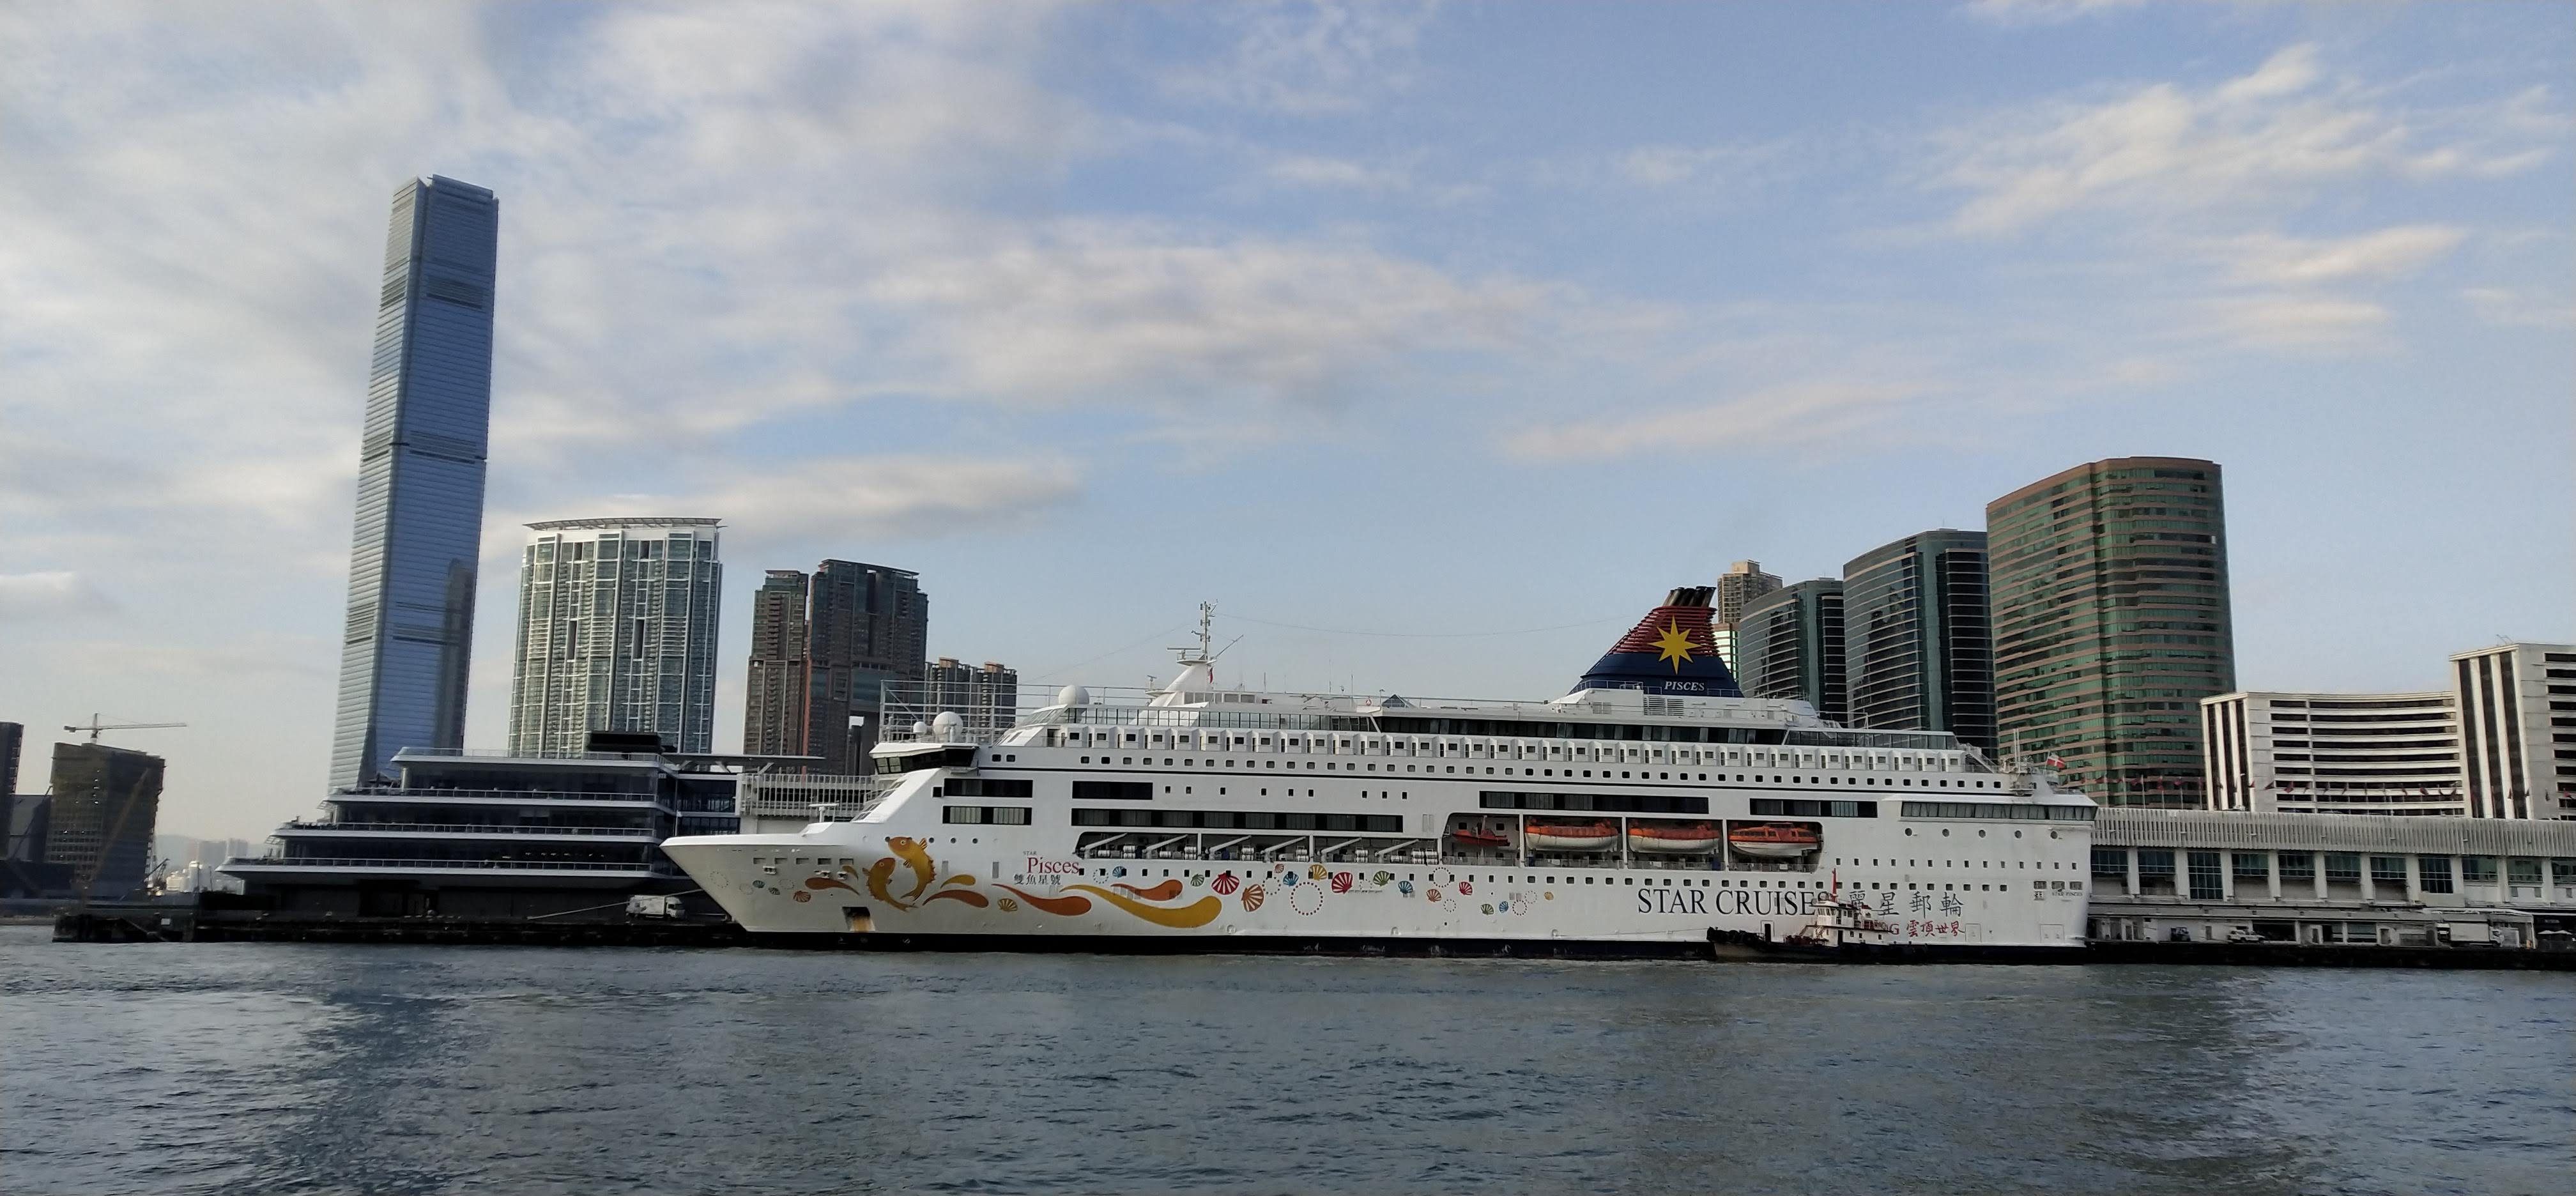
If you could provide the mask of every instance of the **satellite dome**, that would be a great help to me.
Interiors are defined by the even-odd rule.
[[[1061,706],[1074,707],[1086,706],[1090,704],[1090,697],[1085,687],[1076,684],[1063,687],[1057,697],[1057,704]]]
[[[910,726],[911,733],[916,737],[922,737],[927,736],[931,728],[927,723],[916,721]]]
[[[935,737],[944,741],[957,738],[962,733],[962,719],[954,711],[940,711],[932,720],[931,726]]]

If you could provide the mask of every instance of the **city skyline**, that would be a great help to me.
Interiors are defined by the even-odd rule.
[[[1550,697],[1652,596],[1753,558],[1785,578],[1833,575],[1852,549],[1934,526],[1979,527],[1985,501],[2076,462],[2152,453],[2226,465],[2239,685],[2270,690],[2432,691],[2448,656],[2494,639],[2567,642],[2571,569],[2569,99],[2558,77],[2576,34],[2564,8],[2212,9],[2148,6],[2008,20],[2001,5],[1891,10],[1857,42],[1824,13],[1738,9],[1625,12],[1589,29],[1565,13],[1374,9],[807,12],[761,26],[684,13],[523,8],[216,15],[101,6],[0,15],[0,114],[21,169],[0,180],[0,291],[14,302],[0,400],[0,611],[10,643],[0,717],[43,728],[95,709],[192,727],[139,744],[171,760],[163,829],[209,837],[259,833],[318,802],[327,770],[365,383],[389,183],[440,172],[506,197],[469,744],[504,740],[519,524],[557,516],[701,509],[726,516],[735,561],[902,560],[943,594],[927,655],[1014,661],[1028,685],[1141,682],[1204,598],[1245,638],[1222,667],[1255,683]],[[723,598],[714,740],[738,736],[753,568]],[[644,67],[673,46],[742,68],[686,80]]]

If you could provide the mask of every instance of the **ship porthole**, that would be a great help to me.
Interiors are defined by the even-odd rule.
[[[1914,829],[1909,827],[1905,829],[1905,834],[1911,837],[1914,833]]]
[[[2023,837],[2023,832],[2016,830],[2013,835],[2017,838]]]
[[[1978,833],[1980,837],[1987,837],[1987,831],[1981,828]]]
[[[1941,834],[1942,832],[1943,837],[1948,837],[1951,831],[1947,828],[1943,828]]]

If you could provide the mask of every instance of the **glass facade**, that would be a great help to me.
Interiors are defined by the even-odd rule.
[[[1996,747],[1991,636],[1988,619],[1986,534],[1943,529],[1913,535],[1860,556],[1844,566],[1843,611],[1850,725],[1861,728],[1948,730],[1960,739],[1990,750]]]
[[[509,740],[512,752],[532,757],[582,752],[591,731],[651,732],[680,753],[710,754],[721,575],[716,520],[690,517],[555,521],[530,525],[535,534],[523,551]]]
[[[1736,626],[1737,678],[1746,697],[1802,700],[1811,704],[1822,719],[1839,723],[1848,720],[1844,584],[1827,578],[1797,583],[1750,600]]]
[[[2207,460],[2124,457],[2080,466],[2000,498],[1987,507],[1997,738],[2007,752],[2063,758],[2068,780],[2107,805],[2197,806],[2205,800],[2199,700],[2235,690],[2220,468]]]
[[[486,189],[435,176],[408,182],[394,195],[363,434],[349,594],[330,780],[336,789],[388,774],[390,758],[404,747],[453,748],[462,746],[487,451],[498,204]]]

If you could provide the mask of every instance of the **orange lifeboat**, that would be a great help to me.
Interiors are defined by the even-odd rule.
[[[1632,822],[1628,833],[1631,849],[1642,852],[1675,853],[1693,853],[1711,851],[1719,841],[1718,830],[1712,824],[1661,825]]]
[[[1576,823],[1548,823],[1532,821],[1525,826],[1523,842],[1533,850],[1594,851],[1606,850],[1614,845],[1618,838],[1617,827],[1605,821],[1586,824]]]
[[[1793,858],[1821,849],[1820,834],[1811,827],[1794,824],[1757,824],[1735,827],[1728,832],[1727,841],[1732,849],[1743,855],[1759,858]]]

